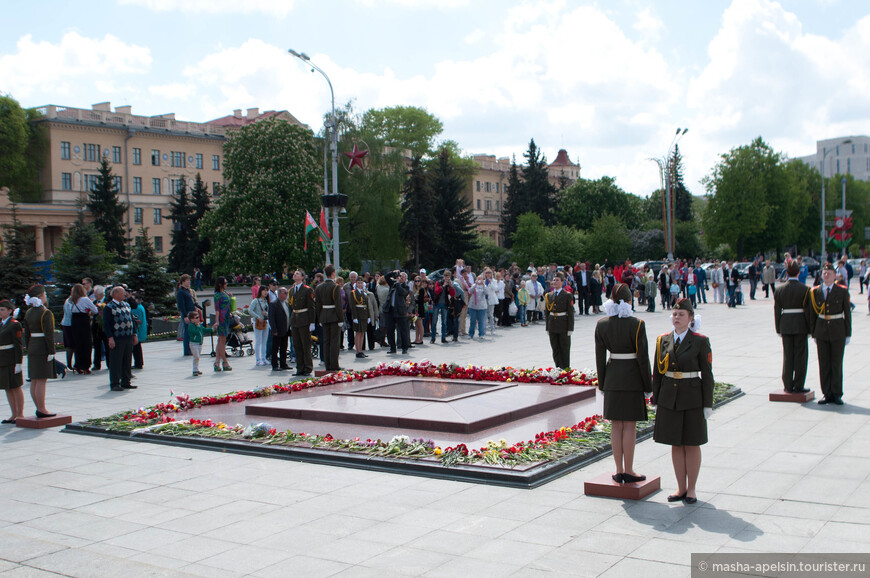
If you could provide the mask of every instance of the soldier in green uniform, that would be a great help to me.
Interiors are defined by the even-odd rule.
[[[331,265],[327,265],[324,270],[326,278],[324,282],[317,286],[315,290],[315,298],[316,316],[322,327],[323,335],[323,348],[325,367],[328,371],[339,371],[339,349],[341,342],[340,324],[344,321],[341,306],[341,290],[335,282],[335,268]]]
[[[799,266],[797,260],[791,260],[787,267],[788,282],[774,290],[774,310],[776,333],[781,336],[783,347],[783,357],[782,380],[786,393],[805,393],[810,391],[804,387],[807,370],[808,353],[807,340],[812,319],[811,312],[810,288],[798,280]]]
[[[315,306],[314,291],[308,286],[304,284],[305,274],[300,268],[293,273],[294,285],[290,290],[289,299],[291,336],[297,360],[297,367],[296,376],[310,376],[313,371],[312,347],[311,342],[311,329],[315,320]]]
[[[48,301],[43,285],[35,285],[28,290],[26,302],[30,306],[25,315],[24,329],[27,344],[28,370],[28,375],[31,381],[30,388],[32,398],[36,407],[36,414],[38,418],[56,416],[45,408],[45,397],[47,380],[56,378],[55,362],[54,327],[54,319],[53,315],[46,306]]]
[[[12,318],[15,306],[10,300],[1,300],[0,305],[0,389],[5,390],[7,398],[13,417],[1,420],[3,424],[14,424],[17,418],[23,417],[24,404],[23,383],[23,364],[22,327],[18,321]]]
[[[350,293],[350,303],[351,313],[354,335],[356,354],[356,358],[364,358],[368,357],[363,351],[367,328],[369,321],[369,308],[368,301],[365,290],[365,280],[359,276],[356,281],[355,286]]]
[[[831,263],[825,263],[822,267],[822,283],[813,289],[810,296],[813,310],[812,325],[812,334],[817,347],[821,389],[824,397],[817,402],[822,405],[830,403],[843,406],[843,362],[845,346],[849,343],[851,335],[851,315],[850,298],[847,288],[834,282],[836,274]]]
[[[595,342],[596,364],[599,387],[604,393],[604,417],[612,421],[611,445],[617,471],[612,477],[618,483],[642,482],[647,476],[637,474],[632,467],[636,440],[636,422],[648,419],[644,393],[652,391],[651,376],[647,337],[644,322],[633,316],[631,305],[632,293],[627,285],[619,283],[613,288],[612,299],[604,303],[604,309],[608,316],[598,321],[595,331]]]
[[[570,367],[571,336],[574,326],[573,296],[563,289],[564,274],[558,273],[553,280],[553,290],[545,296],[546,331],[548,332],[553,355],[554,363],[557,367],[564,369]]]
[[[695,487],[701,464],[701,446],[708,441],[706,420],[712,415],[713,393],[712,354],[709,339],[693,331],[695,316],[690,300],[684,298],[677,301],[672,310],[673,331],[657,337],[651,404],[658,406],[654,430],[654,441],[672,446],[672,460],[678,486],[678,493],[667,497],[668,502],[684,501],[690,504],[697,502]]]

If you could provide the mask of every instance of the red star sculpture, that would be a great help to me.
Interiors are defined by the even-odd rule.
[[[354,143],[352,152],[348,152],[342,153],[350,159],[348,170],[352,170],[354,166],[358,165],[362,170],[363,166],[363,158],[368,154],[369,150],[360,150],[357,145],[358,144]]]

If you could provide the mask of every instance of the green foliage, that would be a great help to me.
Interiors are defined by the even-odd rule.
[[[503,241],[506,247],[510,248],[513,244],[514,234],[518,229],[518,216],[527,212],[521,210],[526,204],[523,200],[522,184],[519,178],[519,173],[515,158],[512,161],[509,173],[508,181],[505,192],[506,196],[503,207],[500,226]]]
[[[202,269],[204,278],[211,278],[211,268],[208,264],[204,263],[204,256],[208,254],[210,249],[210,242],[207,238],[203,238],[200,232],[200,227],[203,217],[211,210],[212,198],[209,193],[207,186],[201,177],[200,173],[197,173],[191,193],[192,214],[190,225],[191,230],[190,237],[190,243],[196,247],[195,253],[194,266]]]
[[[41,186],[39,182],[39,170],[43,161],[47,143],[44,129],[34,121],[42,117],[35,109],[22,109],[17,101],[9,96],[0,95],[0,187],[9,187],[11,199],[16,202],[37,201],[41,198]]]
[[[436,165],[429,174],[429,183],[435,203],[435,212],[434,217],[439,231],[441,240],[432,257],[433,264],[450,264],[458,257],[475,248],[476,234],[474,228],[474,216],[468,200],[464,194],[468,181],[456,167],[449,149],[441,148]]]
[[[194,208],[184,179],[180,179],[179,186],[172,194],[172,198],[170,202],[170,218],[173,222],[173,229],[171,233],[171,248],[168,256],[169,270],[176,272],[185,272],[192,271],[195,263],[199,244],[192,240],[192,220]]]
[[[272,119],[253,123],[231,134],[224,146],[225,155],[224,176],[227,182],[213,209],[203,217],[199,236],[211,242],[211,249],[204,261],[219,271],[249,271],[268,272],[281,271],[284,265],[310,267],[323,261],[316,251],[303,252],[304,216],[306,210],[317,211],[319,206],[318,190],[322,173],[319,158],[310,130],[284,121]]]
[[[23,295],[33,284],[35,277],[34,262],[37,256],[30,248],[33,242],[33,235],[28,235],[17,217],[17,206],[13,203],[11,207],[12,225],[4,225],[3,245],[4,253],[0,257],[0,298],[7,298],[12,300],[20,307],[24,306]]]
[[[441,241],[440,232],[436,226],[435,214],[436,204],[431,189],[428,185],[426,174],[420,156],[415,156],[412,160],[405,184],[402,190],[402,219],[400,227],[401,237],[406,246],[410,248],[414,269],[418,270],[424,263],[428,267],[436,266],[428,260]]]
[[[360,129],[378,139],[386,145],[400,149],[410,149],[413,156],[425,156],[430,153],[434,145],[435,139],[443,130],[443,125],[439,119],[422,108],[411,106],[395,106],[378,109],[370,109],[363,114],[360,125]]]
[[[489,237],[478,233],[477,240],[477,246],[465,254],[465,261],[473,270],[482,270],[485,266],[496,267],[507,267],[510,263],[513,257],[512,252],[500,246]]]
[[[733,248],[729,245],[727,243],[723,243],[712,249],[710,252],[711,257],[715,260],[720,262],[724,260],[731,260],[735,258],[735,254]]]
[[[624,191],[617,185],[614,178],[606,176],[596,180],[580,179],[559,193],[559,217],[562,224],[583,229],[589,228],[595,220],[606,214],[618,216],[626,226],[632,229],[639,228],[646,219],[648,212],[655,217],[655,212],[651,209],[645,212],[645,207],[649,207],[650,203]],[[659,208],[657,217],[661,220],[661,212]]]
[[[552,225],[556,219],[555,210],[557,189],[549,181],[546,157],[542,155],[533,138],[524,156],[526,163],[518,172],[514,161],[512,165],[508,181],[506,198],[503,205],[502,234],[507,243],[511,239],[518,226],[518,216],[530,212],[537,214],[541,217],[545,225]]]
[[[660,228],[650,228],[645,230],[639,229],[633,229],[628,232],[632,245],[629,257],[633,261],[638,261],[650,259],[657,259],[665,257],[665,252],[664,231]]]
[[[145,308],[151,315],[168,313],[174,311],[174,301],[171,296],[173,289],[172,277],[166,272],[166,262],[155,251],[147,228],[141,227],[140,234],[136,239],[130,260],[123,269],[119,280],[126,284],[130,290],[138,294],[142,300]]]
[[[786,163],[785,170],[791,173],[791,176],[796,188],[804,192],[801,196],[808,200],[808,205],[797,227],[797,232],[793,242],[801,252],[811,249],[817,252],[821,247],[820,231],[821,227],[821,187],[822,179],[818,170],[800,160],[794,159]]]
[[[127,205],[119,200],[119,196],[110,164],[106,158],[102,158],[100,162],[99,174],[95,185],[89,193],[87,207],[95,217],[94,226],[105,238],[107,249],[116,254],[119,259],[123,259],[126,255],[127,245],[125,238],[125,228],[123,220],[127,210]]]
[[[603,263],[608,260],[612,263],[623,262],[629,255],[632,248],[632,242],[625,228],[623,221],[618,217],[610,214],[606,214],[596,218],[587,234],[585,240],[583,256],[591,263]]]
[[[543,238],[540,245],[542,258],[533,262],[542,264],[551,261],[563,264],[575,262],[584,252],[586,237],[585,233],[564,225],[555,225],[545,229]]]
[[[548,255],[544,254],[542,245],[546,227],[542,218],[537,213],[530,212],[520,215],[517,219],[516,231],[512,234],[512,249],[518,261],[523,263],[527,262],[544,263],[552,260]]]
[[[680,222],[686,222],[695,220],[693,209],[692,195],[685,186],[683,175],[682,158],[679,151],[679,146],[675,144],[671,159],[672,175],[672,182],[671,184],[674,196],[674,220]],[[675,225],[675,233],[677,228]]]
[[[675,251],[674,256],[677,258],[688,259],[692,259],[703,256],[704,252],[700,234],[700,227],[698,221],[677,221],[675,224]]]
[[[105,284],[113,270],[112,256],[106,248],[105,240],[93,225],[85,222],[83,206],[80,208],[76,222],[64,238],[60,247],[55,251],[53,262],[54,278],[58,283],[71,284],[78,283],[84,277],[89,277],[93,279],[95,284]]]

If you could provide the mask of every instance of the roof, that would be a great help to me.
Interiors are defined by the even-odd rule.
[[[578,166],[569,159],[567,151],[564,149],[560,149],[557,154],[556,159],[550,163],[549,167],[560,166],[568,166],[574,167]]]

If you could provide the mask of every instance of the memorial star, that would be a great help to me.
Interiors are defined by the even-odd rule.
[[[342,153],[351,160],[350,161],[348,170],[352,170],[355,165],[357,165],[361,168],[363,168],[363,164],[362,159],[368,154],[369,150],[360,150],[357,144],[354,144],[352,152],[348,152]]]

